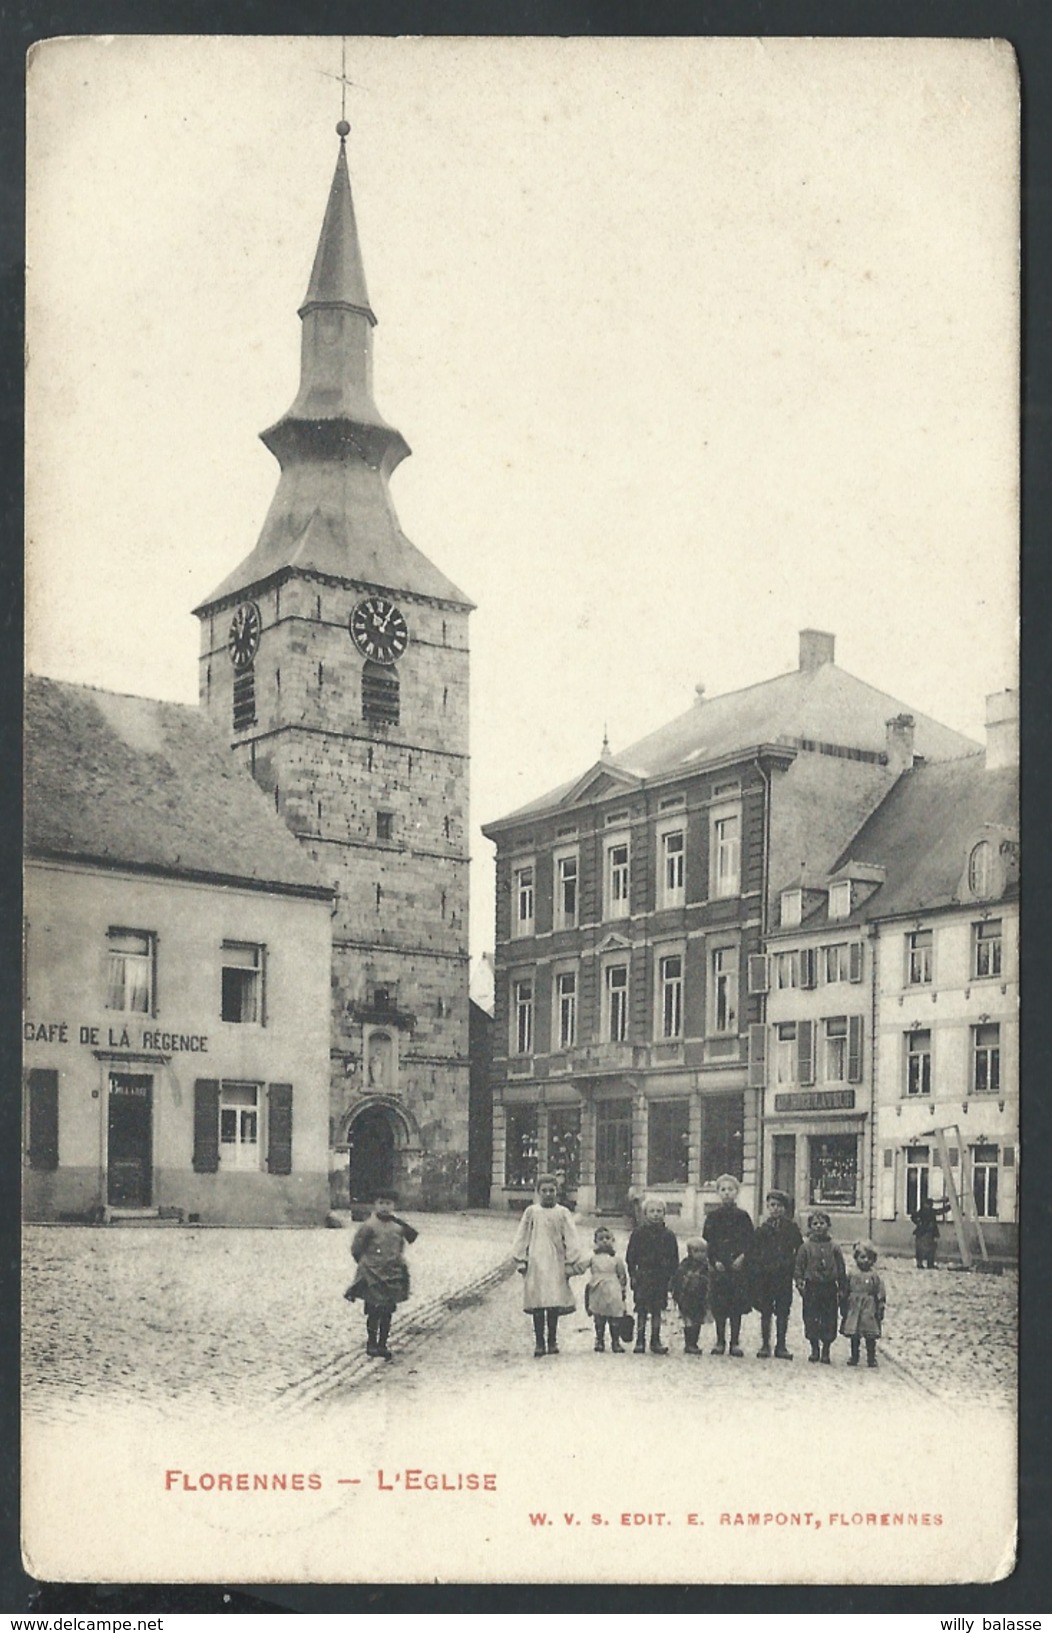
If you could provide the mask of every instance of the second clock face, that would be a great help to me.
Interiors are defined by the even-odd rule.
[[[235,670],[243,670],[251,664],[259,647],[261,635],[261,619],[258,607],[250,601],[238,607],[233,616],[228,637],[228,647]]]
[[[373,595],[357,603],[350,616],[349,625],[351,637],[364,656],[382,664],[392,664],[403,655],[408,644],[409,634],[405,617],[395,604],[383,596]]]

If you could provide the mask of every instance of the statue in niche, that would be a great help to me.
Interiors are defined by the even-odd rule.
[[[387,1033],[372,1033],[369,1039],[367,1077],[369,1089],[378,1092],[389,1091],[393,1086],[393,1049],[392,1040]]]

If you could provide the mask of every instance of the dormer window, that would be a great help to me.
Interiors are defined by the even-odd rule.
[[[971,895],[977,898],[983,898],[992,894],[993,876],[993,848],[989,840],[982,840],[973,847],[969,855],[968,870],[968,884]]]
[[[783,928],[800,926],[802,917],[802,909],[803,893],[801,889],[782,891],[780,903],[780,923]]]
[[[828,905],[828,915],[831,920],[838,920],[846,918],[850,915],[852,906],[852,895],[851,884],[849,880],[837,882],[830,887]]]

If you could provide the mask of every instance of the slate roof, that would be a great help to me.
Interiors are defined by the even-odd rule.
[[[296,893],[330,896],[332,892],[247,772],[237,764],[226,741],[198,708],[31,676],[27,680],[25,726],[25,847],[30,856],[60,857],[172,875],[277,888]]]
[[[882,865],[886,868],[886,880],[870,895],[853,917],[869,919],[957,905],[969,848],[986,828],[1007,837],[1017,837],[1019,820],[1018,766],[986,770],[984,753],[957,760],[918,767],[903,775],[846,847],[834,871],[839,872],[852,861]]]
[[[914,753],[928,760],[946,760],[974,753],[978,744],[828,662],[811,669],[798,669],[734,692],[703,699],[680,716],[602,763],[609,770],[620,769],[633,777],[650,780],[672,776],[763,744],[799,745],[801,739],[882,754],[886,743],[886,721],[905,712],[914,716]],[[577,778],[514,811],[502,822],[535,815],[562,804],[581,780]]]

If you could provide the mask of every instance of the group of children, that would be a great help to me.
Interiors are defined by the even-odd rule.
[[[720,1203],[707,1217],[700,1237],[688,1239],[686,1257],[680,1261],[677,1238],[665,1223],[665,1204],[655,1197],[645,1200],[642,1222],[631,1232],[624,1259],[617,1252],[612,1231],[602,1224],[596,1229],[591,1255],[581,1250],[572,1213],[559,1203],[556,1177],[540,1176],[537,1201],[524,1210],[511,1251],[523,1280],[523,1306],[533,1320],[535,1358],[558,1353],[558,1319],[577,1308],[569,1277],[587,1274],[585,1305],[594,1322],[596,1350],[621,1353],[631,1326],[636,1354],[646,1352],[648,1322],[650,1353],[668,1355],[661,1322],[671,1293],[682,1317],[685,1353],[700,1355],[699,1334],[708,1314],[716,1324],[712,1354],[741,1357],[741,1317],[755,1307],[761,1319],[760,1359],[770,1359],[773,1318],[775,1359],[793,1360],[786,1341],[794,1285],[800,1296],[810,1361],[829,1364],[838,1328],[850,1340],[849,1366],[858,1366],[864,1338],[868,1365],[873,1368],[887,1300],[883,1280],[875,1270],[877,1250],[866,1240],[854,1244],[852,1269],[847,1268],[841,1248],[830,1238],[830,1216],[820,1209],[810,1212],[806,1240],[792,1217],[791,1198],[777,1188],[766,1193],[766,1218],[754,1229],[750,1216],[737,1205],[739,1181],[725,1173],[715,1184]],[[368,1355],[390,1360],[389,1333],[394,1310],[410,1293],[404,1246],[416,1240],[417,1231],[394,1214],[395,1196],[376,1197],[372,1215],[357,1229],[350,1248],[358,1269],[344,1297],[364,1301]],[[625,1307],[629,1285],[633,1296],[634,1321]]]
[[[761,1315],[761,1359],[770,1358],[773,1319],[775,1359],[793,1360],[786,1341],[794,1287],[800,1294],[810,1361],[829,1364],[838,1328],[850,1341],[849,1367],[859,1365],[863,1338],[869,1367],[877,1367],[876,1347],[887,1301],[883,1280],[875,1270],[877,1251],[867,1240],[855,1243],[849,1270],[840,1247],[830,1239],[831,1217],[822,1210],[811,1211],[806,1240],[792,1216],[791,1198],[779,1189],[767,1192],[765,1220],[756,1228],[737,1202],[739,1183],[732,1175],[721,1175],[716,1186],[720,1204],[707,1217],[700,1237],[687,1240],[687,1256],[680,1261],[677,1238],[665,1223],[665,1203],[653,1197],[645,1201],[642,1222],[632,1231],[623,1260],[618,1254],[609,1227],[596,1228],[591,1256],[581,1252],[571,1212],[557,1202],[558,1180],[545,1174],[538,1183],[538,1199],[523,1214],[511,1252],[524,1279],[523,1304],[533,1319],[536,1358],[558,1353],[558,1318],[577,1308],[568,1278],[587,1273],[585,1303],[595,1325],[595,1351],[605,1352],[608,1331],[612,1353],[622,1353],[628,1322],[626,1296],[630,1285],[634,1304],[634,1353],[646,1352],[648,1322],[650,1353],[668,1354],[660,1329],[670,1293],[681,1314],[686,1354],[700,1354],[699,1333],[708,1313],[714,1319],[716,1336],[711,1354],[741,1357],[741,1317],[755,1307]]]

